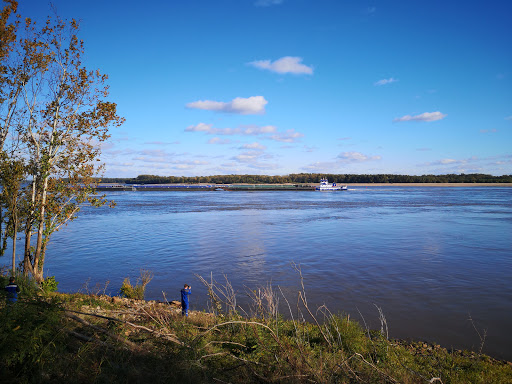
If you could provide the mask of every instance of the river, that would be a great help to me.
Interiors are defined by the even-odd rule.
[[[155,275],[147,289],[147,299],[177,298],[184,283],[193,286],[192,309],[205,309],[207,299],[206,289],[198,281],[196,274],[223,282],[224,274],[232,284],[242,305],[246,304],[246,291],[271,283],[274,288],[280,287],[290,302],[296,303],[301,278],[291,264],[300,264],[309,305],[312,309],[324,304],[333,312],[342,312],[372,328],[380,328],[378,306],[386,317],[391,337],[423,340],[455,348],[479,349],[485,331],[483,352],[499,358],[512,359],[512,188],[488,187],[354,187],[342,192],[226,192],[112,192],[107,195],[118,204],[115,208],[83,208],[78,219],[54,235],[47,249],[46,272],[59,280],[59,291],[104,291],[116,295],[124,278],[129,276],[134,284],[142,267]],[[286,316],[285,299],[280,297],[281,309]]]

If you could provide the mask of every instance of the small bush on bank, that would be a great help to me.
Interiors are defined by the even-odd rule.
[[[55,276],[48,276],[41,284],[41,288],[45,293],[56,292],[59,283],[55,280]]]
[[[130,278],[125,278],[122,284],[120,291],[120,295],[130,299],[143,300],[145,295],[145,291],[146,287],[152,279],[153,275],[149,271],[145,270],[141,270],[139,280],[138,278],[137,283],[134,287],[130,282]]]

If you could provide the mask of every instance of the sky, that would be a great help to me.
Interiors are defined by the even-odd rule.
[[[229,174],[287,175],[291,173],[376,174],[407,174],[411,175],[461,173],[512,174],[512,0],[469,1],[449,0],[145,0],[52,0],[60,17],[81,20],[79,37],[84,40],[86,53],[84,63],[88,69],[98,69],[109,76],[110,100],[118,104],[118,113],[127,120],[123,125],[110,130],[111,138],[102,148],[102,160],[106,165],[105,177],[133,177],[144,174],[167,176],[199,176]],[[42,20],[51,13],[49,2],[42,0],[18,0],[20,14]]]

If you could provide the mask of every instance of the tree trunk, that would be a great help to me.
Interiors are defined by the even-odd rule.
[[[16,275],[15,274],[16,268],[16,252],[17,232],[18,227],[17,222],[17,216],[16,213],[13,219],[13,231],[12,250],[12,276]]]
[[[31,260],[31,251],[30,247],[31,237],[31,226],[30,219],[28,219],[26,224],[27,226],[25,230],[25,247],[24,252],[23,269],[23,273],[25,277],[28,277],[29,273],[33,275],[33,272]]]
[[[43,252],[43,243],[45,219],[45,208],[47,195],[48,181],[48,176],[45,176],[41,193],[41,198],[38,229],[36,247],[33,260],[33,275],[37,282],[41,283],[44,279],[42,278],[43,274],[43,262],[42,258]]]
[[[32,227],[34,220],[34,211],[36,196],[36,188],[37,176],[33,175],[32,187],[31,202],[31,207],[30,212],[27,218],[25,226],[25,241],[23,267],[23,273],[26,278],[30,274],[34,275],[34,270],[32,266],[31,241],[32,231]]]

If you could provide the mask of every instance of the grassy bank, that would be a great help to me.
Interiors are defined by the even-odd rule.
[[[368,330],[347,316],[331,314],[326,308],[310,311],[303,291],[298,293],[298,303],[288,303],[293,319],[285,321],[276,309],[276,295],[270,286],[252,291],[253,306],[242,315],[236,308],[228,282],[219,291],[215,285],[209,285],[212,313],[193,312],[185,319],[177,305],[101,295],[43,293],[25,287],[17,304],[9,306],[2,304],[0,315],[0,371],[5,382],[28,383],[65,382],[78,383],[136,383],[141,382],[164,383],[442,383],[512,383],[512,365],[474,352],[449,351],[439,346],[390,340],[386,337],[385,317],[381,318],[382,330]]]

